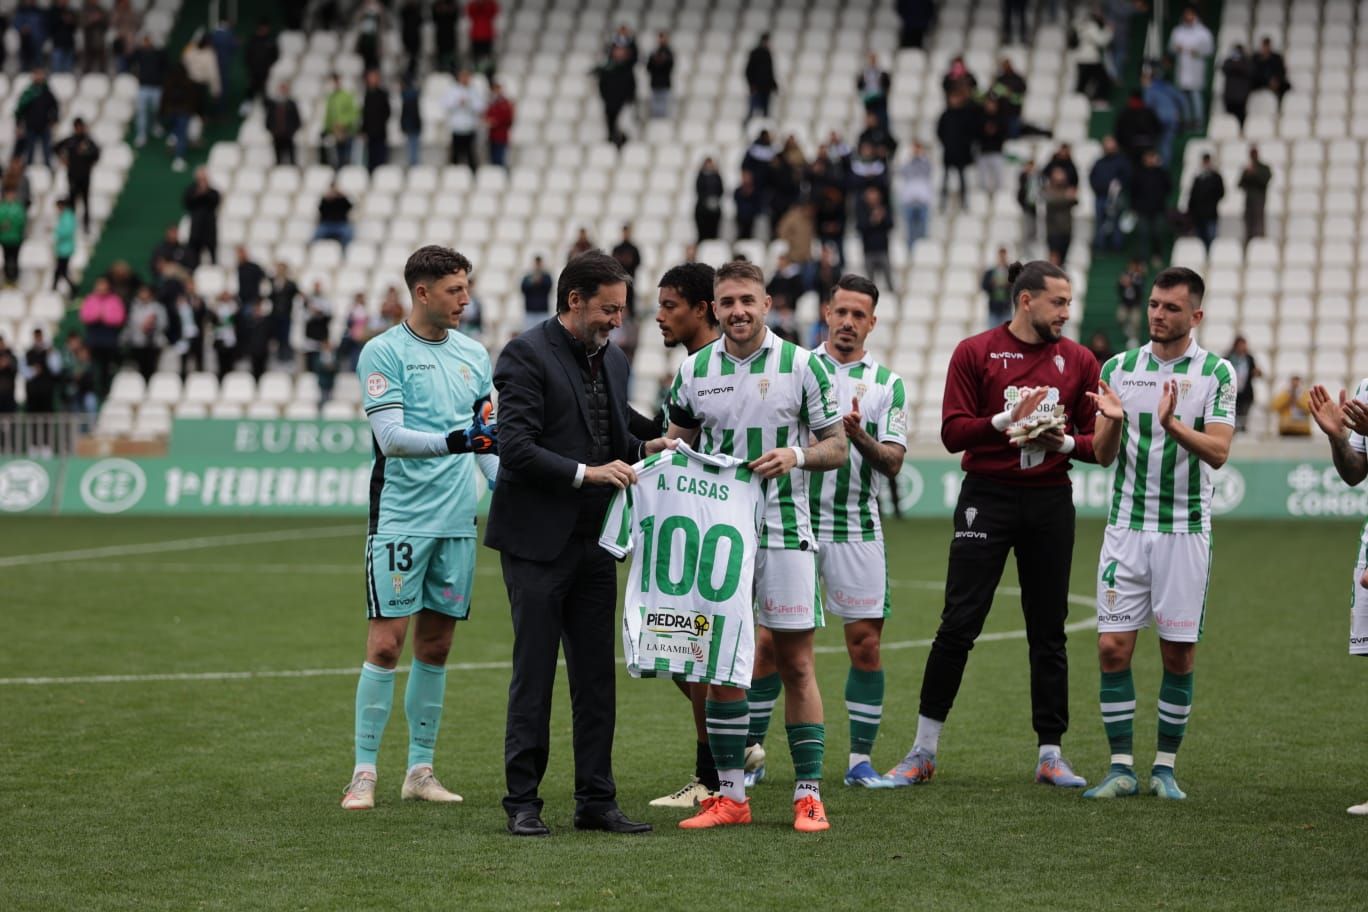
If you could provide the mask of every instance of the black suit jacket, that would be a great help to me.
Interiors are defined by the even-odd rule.
[[[584,497],[602,498],[590,485],[577,490],[573,485],[578,465],[587,462],[592,441],[582,372],[565,333],[554,317],[511,340],[500,353],[494,373],[494,386],[498,393],[498,431],[500,466],[487,526],[486,546],[526,560],[550,561],[563,550],[575,526]],[[621,350],[609,342],[602,363],[610,407],[611,450],[613,457],[632,464],[641,458],[643,443],[628,430],[628,360]]]

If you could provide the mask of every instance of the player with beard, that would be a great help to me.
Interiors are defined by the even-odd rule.
[[[1096,405],[1087,395],[1099,388],[1099,365],[1088,349],[1062,336],[1070,315],[1072,292],[1067,273],[1050,263],[1035,261],[1008,267],[1014,313],[1010,322],[961,341],[951,358],[943,401],[942,441],[950,452],[963,452],[963,479],[955,512],[942,618],[925,666],[916,738],[910,752],[885,778],[894,787],[926,782],[933,777],[940,733],[960,686],[969,653],[988,616],[1009,551],[1015,551],[1029,651],[1033,724],[1039,744],[1035,781],[1074,789],[1086,785],[1063,758],[1060,744],[1068,725],[1068,676],[1065,625],[1076,518],[1069,472],[1071,458],[1095,463],[1092,439]],[[1015,433],[1020,427],[1058,417],[1061,423],[1032,438]]]

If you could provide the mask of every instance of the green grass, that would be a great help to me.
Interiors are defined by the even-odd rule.
[[[623,809],[657,824],[649,836],[628,838],[573,832],[567,689],[558,685],[551,765],[543,789],[551,840],[514,840],[503,831],[501,755],[507,669],[452,670],[437,764],[439,775],[467,799],[461,807],[414,806],[397,800],[407,736],[397,710],[381,755],[380,806],[371,814],[346,814],[336,806],[350,766],[354,675],[200,681],[0,685],[0,797],[6,837],[0,843],[0,909],[628,909],[632,908],[1087,909],[1362,908],[1367,822],[1347,817],[1345,806],[1368,798],[1363,721],[1368,711],[1362,668],[1345,655],[1347,587],[1357,529],[1351,524],[1256,525],[1219,524],[1205,641],[1198,651],[1196,703],[1178,774],[1191,799],[1181,806],[1146,798],[1100,805],[1032,784],[1026,649],[1023,640],[983,642],[972,654],[964,686],[943,738],[938,779],[925,787],[883,793],[841,786],[848,736],[841,700],[846,662],[838,651],[818,658],[829,721],[826,797],[833,830],[812,838],[789,830],[791,769],[778,727],[771,733],[771,777],[753,793],[756,825],[729,831],[686,834],[672,826],[679,814],[647,808],[647,800],[681,785],[692,766],[691,728],[685,704],[671,684],[620,677],[616,770]],[[7,519],[0,522],[6,638],[0,678],[353,668],[363,655],[362,538],[332,521],[252,520]],[[940,606],[932,584],[943,578],[947,541],[944,522],[889,523],[891,570],[899,585],[886,643],[914,643],[933,635]],[[508,659],[510,627],[495,555],[482,551],[474,620],[459,628],[452,663],[497,663]],[[1065,749],[1093,780],[1105,769],[1107,753],[1098,713],[1093,635],[1085,631],[1071,637],[1073,728]],[[875,765],[888,768],[911,742],[925,649],[913,644],[885,652],[889,694]],[[16,555],[304,527],[298,540],[38,563],[14,561]],[[1158,660],[1152,633],[1144,635],[1137,659],[1137,760],[1146,765],[1153,749]],[[1091,590],[1101,526],[1082,523],[1071,590],[1086,599]],[[988,629],[1020,629],[1018,604],[1003,596]],[[839,630],[827,629],[819,641],[839,650]]]

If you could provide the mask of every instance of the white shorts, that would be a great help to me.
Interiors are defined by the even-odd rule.
[[[882,619],[889,615],[889,602],[885,548],[883,541],[857,542],[823,542],[818,553],[818,564],[826,598],[826,609],[839,616],[847,623],[860,619]]]
[[[1360,564],[1355,567],[1352,585],[1353,597],[1351,605],[1349,644],[1349,654],[1354,655],[1368,655],[1368,588],[1361,583],[1368,566]]]
[[[757,554],[755,569],[755,602],[757,623],[772,630],[789,631],[803,631],[824,626],[822,608],[817,583],[816,554],[810,550],[786,550],[760,548]]]
[[[1099,633],[1135,631],[1148,626],[1152,616],[1160,639],[1173,642],[1197,643],[1203,627],[1210,560],[1210,534],[1206,532],[1190,533],[1167,533],[1131,530],[1107,526],[1098,567],[1097,609]]]

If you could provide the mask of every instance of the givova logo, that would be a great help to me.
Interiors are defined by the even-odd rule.
[[[27,460],[15,460],[0,466],[0,512],[22,512],[32,508],[42,501],[50,486],[47,470],[40,464]]]
[[[141,499],[147,488],[146,475],[140,466],[130,460],[119,458],[112,458],[99,461],[86,470],[79,483],[79,493],[86,506],[96,512],[106,514],[121,513],[135,506]]]

